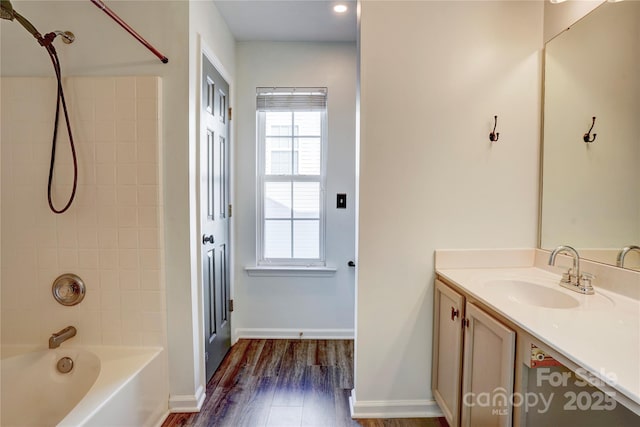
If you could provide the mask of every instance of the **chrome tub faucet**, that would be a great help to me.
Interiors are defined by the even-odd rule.
[[[571,290],[584,294],[590,295],[595,293],[594,289],[591,282],[594,276],[588,273],[580,273],[580,258],[578,253],[572,246],[562,245],[556,248],[551,252],[548,264],[554,266],[558,254],[566,254],[572,257],[572,267],[567,272],[563,273],[560,285]]]
[[[77,329],[73,326],[69,326],[56,333],[52,334],[52,335],[49,339],[49,348],[52,349],[57,348],[65,341],[73,337],[77,334]]]

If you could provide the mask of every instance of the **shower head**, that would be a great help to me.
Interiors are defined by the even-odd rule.
[[[0,0],[0,18],[8,20],[13,20],[14,18],[14,13],[13,8],[9,0]]]
[[[76,39],[73,33],[69,31],[54,31],[47,34],[43,37],[33,25],[25,18],[13,9],[12,5],[9,0],[0,0],[0,18],[12,21],[15,20],[21,24],[26,30],[36,38],[40,45],[45,46],[50,46],[53,40],[57,36],[61,36],[62,40],[65,44],[70,44]]]
[[[42,40],[42,36],[34,26],[24,17],[14,10],[9,0],[0,0],[0,18],[13,21],[14,19],[20,23],[23,27],[39,41]]]

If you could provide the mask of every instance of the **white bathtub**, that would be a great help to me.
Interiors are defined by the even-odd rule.
[[[77,427],[83,426],[126,427],[159,426],[167,412],[168,398],[167,376],[162,348],[122,347],[109,347],[103,346],[76,348],[63,345],[57,349],[26,352],[18,348],[3,348],[0,366],[1,389],[0,412],[0,424],[4,427],[31,426],[35,427],[62,426]],[[72,371],[66,374],[59,373],[56,368],[57,361],[63,357],[69,357],[75,362]]]

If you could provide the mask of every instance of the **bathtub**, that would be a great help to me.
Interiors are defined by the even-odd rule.
[[[0,424],[4,427],[32,426],[36,427],[53,426],[78,427],[82,426],[137,427],[160,425],[167,412],[168,394],[166,367],[162,348],[96,346],[92,347],[72,347],[63,345],[57,349],[30,351],[15,347],[2,349],[2,359],[0,365],[1,391],[0,410]],[[57,372],[56,363],[63,357],[70,357],[74,361],[73,369],[65,374]]]

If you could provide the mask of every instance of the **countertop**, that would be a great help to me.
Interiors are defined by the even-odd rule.
[[[595,286],[596,295],[582,295],[559,286],[560,275],[535,267],[513,268],[436,268],[437,273],[458,286],[470,295],[559,353],[594,376],[606,382],[615,390],[621,393],[640,408],[640,301]],[[580,306],[572,308],[545,308],[518,302],[492,289],[486,282],[505,279],[529,281],[558,291],[579,300]]]

